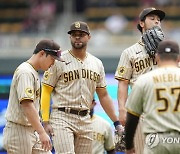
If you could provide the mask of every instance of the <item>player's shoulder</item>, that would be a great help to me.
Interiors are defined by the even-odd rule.
[[[143,43],[140,41],[139,41],[135,43],[134,44],[127,48],[123,51],[124,53],[135,52],[138,50],[142,50],[143,46]]]
[[[61,56],[67,56],[68,55],[70,50],[64,50],[63,52],[62,50]]]
[[[87,51],[87,55],[88,57],[98,61],[102,61],[100,59],[88,52]]]
[[[28,76],[33,76],[31,75],[36,76],[38,76],[38,72],[34,69],[32,65],[27,62],[24,62],[20,64],[16,69],[14,73],[14,75],[19,76],[19,77],[22,76],[22,75],[27,77]]]
[[[22,63],[18,66],[16,70],[20,71],[18,72],[21,73],[30,73],[34,71],[35,71],[35,70],[32,65],[27,62],[24,62]]]
[[[97,63],[102,64],[102,61],[100,59],[88,52],[87,51],[87,56],[89,60]]]
[[[137,78],[137,82],[140,82],[138,83],[142,85],[143,83],[146,84],[144,83],[149,83],[149,82],[153,77],[154,76],[160,72],[161,72],[161,68],[157,68],[153,70],[152,70],[141,75]]]

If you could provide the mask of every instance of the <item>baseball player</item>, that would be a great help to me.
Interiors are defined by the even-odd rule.
[[[135,131],[140,116],[143,112],[144,114],[143,132],[146,137],[146,143],[144,149],[144,154],[179,154],[180,152],[179,142],[180,136],[180,99],[180,68],[178,68],[178,61],[180,58],[180,53],[178,43],[169,40],[165,40],[160,42],[157,50],[156,57],[158,68],[154,70],[139,77],[133,86],[132,91],[130,95],[126,104],[127,112],[127,120],[125,128],[126,134],[125,141],[126,139],[126,144],[127,154],[131,154],[134,152],[133,143],[133,139]]]
[[[91,107],[90,114],[92,122],[93,132],[93,143],[92,154],[102,154],[106,152],[108,154],[115,154],[115,149],[114,138],[112,130],[110,124],[105,120],[99,116],[95,114],[94,113],[94,107],[96,104],[95,99],[93,99]]]
[[[98,94],[99,99],[102,106],[106,112],[115,124],[116,128],[120,130],[118,126],[120,125],[117,117],[115,111],[112,100],[106,90],[105,74],[103,65],[101,61],[86,51],[87,44],[91,37],[88,25],[86,23],[79,21],[72,23],[72,24],[68,32],[71,41],[72,49],[63,52],[62,57],[65,62],[63,63],[56,61],[54,65],[50,69],[44,73],[42,84],[42,95],[41,100],[42,116],[45,128],[49,135],[52,135],[53,143],[56,153],[63,153],[92,154],[92,129],[90,115],[89,115],[91,103],[92,103],[94,92]],[[50,95],[52,93],[52,109],[49,119],[50,105]]]
[[[40,122],[39,112],[40,94],[40,82],[39,75],[37,71],[40,70],[46,71],[50,66],[54,64],[55,59],[59,59],[60,52],[59,48],[61,47],[58,44],[51,40],[41,40],[37,45],[31,58],[19,65],[15,71],[12,81],[10,92],[9,100],[7,110],[5,117],[7,121],[6,125],[3,131],[3,145],[9,154],[49,154],[52,147],[51,141],[49,136],[48,136]]]
[[[139,76],[152,70],[156,65],[155,59],[150,57],[146,50],[145,51],[145,46],[141,38],[138,42],[123,51],[121,55],[117,69],[115,73],[115,77],[118,81],[118,94],[119,114],[119,118],[121,125],[125,125],[126,118],[126,114],[125,103],[127,99],[128,95],[128,88],[129,84],[132,88],[132,86]],[[140,20],[137,26],[137,27],[142,34],[148,29],[152,28],[153,26],[157,26],[161,27],[161,22],[164,18],[165,17],[165,13],[163,11],[155,9],[156,8],[146,8],[140,13],[139,18]],[[137,132],[138,145],[137,143],[136,147],[138,152],[138,154],[141,154],[143,149],[142,144],[143,146],[143,141],[141,135],[139,136]]]

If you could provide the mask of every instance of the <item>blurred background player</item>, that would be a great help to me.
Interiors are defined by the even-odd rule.
[[[180,136],[180,122],[179,124],[180,116],[180,68],[178,68],[178,62],[180,58],[180,53],[178,43],[168,40],[166,40],[159,43],[158,49],[156,55],[156,59],[158,68],[150,72],[139,77],[135,83],[126,104],[127,112],[127,120],[125,129],[126,133],[126,142],[127,154],[133,154],[134,150],[133,139],[138,122],[140,115],[144,112],[143,132],[146,137],[146,143],[144,149],[144,154],[179,154],[179,142],[175,142],[173,139],[179,140]],[[173,142],[170,143],[168,138],[169,136]]]
[[[70,39],[72,47],[70,50],[64,51],[62,57],[65,62],[63,63],[56,61],[54,65],[47,71],[44,74],[42,85],[42,95],[41,99],[42,115],[44,126],[49,135],[52,135],[53,143],[56,153],[63,153],[92,154],[92,130],[91,121],[89,113],[91,104],[95,93],[96,92],[99,98],[101,104],[103,108],[108,115],[114,123],[115,127],[121,132],[120,124],[116,115],[112,100],[109,95],[106,88],[105,74],[103,65],[101,61],[87,51],[87,45],[91,37],[89,28],[86,22],[78,21],[71,24],[70,29],[67,33],[70,35]],[[52,109],[49,119],[50,105],[50,96],[52,92]]]
[[[126,120],[126,112],[125,105],[128,95],[128,88],[129,84],[132,87],[134,83],[137,79],[139,76],[152,70],[156,64],[154,58],[150,58],[150,57],[146,50],[143,42],[141,38],[139,41],[130,47],[124,50],[121,55],[117,69],[115,73],[115,77],[118,81],[118,96],[119,114],[119,118],[120,122],[124,127]],[[155,26],[157,26],[161,27],[161,22],[164,18],[165,17],[165,13],[163,11],[155,9],[156,8],[147,8],[143,10],[142,11],[139,16],[139,22],[137,26],[138,30],[143,34],[147,30]],[[137,144],[138,154],[141,154],[143,149],[143,136],[141,136],[141,133],[137,133]]]
[[[93,135],[92,154],[102,154],[106,152],[108,154],[115,154],[115,150],[114,137],[113,132],[111,126],[106,120],[95,114],[94,113],[94,108],[96,104],[96,102],[94,98],[91,105],[90,114],[92,122]]]
[[[45,153],[49,154],[52,147],[50,139],[40,122],[39,111],[40,105],[39,107],[40,97],[40,80],[38,72],[40,70],[46,71],[49,68],[54,64],[55,58],[58,59],[60,52],[60,46],[52,40],[41,40],[37,45],[31,58],[19,65],[15,71],[14,74],[11,86],[7,111],[5,116],[7,121],[3,134],[3,141],[4,147],[8,153],[19,154],[30,154],[34,153],[39,154],[45,154]]]

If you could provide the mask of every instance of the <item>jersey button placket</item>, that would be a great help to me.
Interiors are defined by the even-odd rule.
[[[80,78],[80,95],[81,95],[81,101],[79,102],[80,103],[79,105],[80,105],[80,108],[82,108],[82,105],[81,102],[83,101],[83,76]],[[81,70],[83,69],[83,62],[81,61]],[[81,71],[81,72],[83,72]],[[82,74],[81,75],[82,75]]]

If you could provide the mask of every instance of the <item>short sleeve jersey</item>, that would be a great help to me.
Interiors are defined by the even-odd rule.
[[[27,118],[23,112],[23,111],[20,104],[22,100],[32,100],[34,104],[37,111],[39,111],[40,91],[40,81],[38,73],[28,62],[25,62],[20,65],[17,68],[14,73],[11,85],[9,99],[7,110],[5,116],[7,120],[15,123],[27,126],[30,126],[30,124],[27,119]]]
[[[66,62],[56,61],[55,63],[49,70],[44,73],[43,80],[42,82],[54,88],[52,92],[52,102],[53,100],[52,108],[65,107],[69,107],[82,110],[87,109],[89,109],[96,89],[99,88],[105,88],[106,86],[105,77],[105,73],[103,65],[101,61],[102,60],[100,60],[89,53],[88,52],[84,61],[83,61],[73,56],[72,52],[68,50],[63,52],[62,57],[65,61]]]
[[[143,113],[144,118],[143,129],[144,133],[167,132],[174,130],[172,131],[178,131],[180,132],[180,101],[180,68],[172,67],[169,67],[165,68],[159,68],[149,72],[139,77],[135,83],[129,96],[126,105],[128,112],[137,116],[138,116]]]
[[[113,137],[113,135],[111,127],[109,123],[99,116],[97,115],[93,115],[92,119],[93,135],[93,147],[92,151],[93,150],[92,154],[102,154],[106,151],[109,151],[115,149],[115,145]]]
[[[139,41],[139,42],[124,50],[121,55],[115,74],[115,79],[120,80],[129,80],[130,82],[131,87],[133,84],[137,79],[140,75],[150,71],[151,70],[156,66],[156,63],[153,58],[150,58],[148,54],[147,54],[143,44],[142,41]]]

